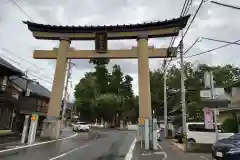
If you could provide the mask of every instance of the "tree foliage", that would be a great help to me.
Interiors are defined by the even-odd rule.
[[[231,65],[217,66],[209,66],[205,64],[201,64],[195,65],[189,62],[185,62],[184,66],[185,70],[185,78],[186,98],[187,112],[188,116],[188,120],[201,121],[203,120],[203,106],[201,105],[200,90],[204,88],[204,73],[207,71],[212,70],[214,75],[215,87],[226,88],[231,85],[235,81],[240,79],[240,69]],[[176,64],[167,69],[167,93],[168,107],[168,111],[177,110],[178,108],[181,112],[181,94],[180,90],[181,86],[180,79],[181,81],[181,75],[179,67],[178,68]],[[150,79],[152,104],[152,108],[156,111],[157,116],[164,116],[163,104],[164,106],[163,99],[163,75],[161,70],[150,71]]]
[[[75,88],[75,97],[76,101],[77,111],[81,113],[81,119],[88,121],[93,121],[96,119],[102,119],[105,121],[116,123],[115,122],[119,124],[120,119],[132,120],[136,120],[137,115],[136,114],[136,106],[137,106],[134,94],[132,88],[132,84],[131,84],[133,80],[131,76],[123,74],[119,65],[114,65],[110,74],[107,68],[109,61],[108,59],[92,59],[88,62],[93,63],[95,70],[94,72],[86,73],[84,77],[78,83]]]
[[[119,119],[129,120],[133,122],[137,120],[139,111],[138,104],[138,97],[133,94],[132,84],[133,78],[130,76],[123,73],[119,65],[114,65],[111,72],[108,71],[107,66],[109,59],[91,59],[89,62],[93,64],[95,69],[94,72],[86,73],[84,77],[78,83],[75,88],[75,95],[77,111],[81,113],[81,119],[92,121],[96,119],[103,119],[106,121],[119,123]],[[231,65],[219,66],[209,66],[205,64],[200,64],[196,65],[186,61],[184,65],[185,71],[186,100],[188,119],[191,120],[203,121],[203,106],[201,105],[200,90],[204,88],[204,72],[212,70],[214,75],[215,85],[217,87],[224,87],[228,86],[240,78],[240,69]],[[167,84],[167,91],[168,111],[171,111],[175,109],[181,109],[181,94],[180,90],[181,86],[180,82],[181,78],[180,70],[178,65],[173,65],[166,70]],[[156,117],[163,116],[164,111],[163,108],[164,104],[163,97],[164,99],[163,90],[163,74],[161,69],[150,71],[151,105]]]

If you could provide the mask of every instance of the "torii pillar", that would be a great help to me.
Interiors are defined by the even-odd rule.
[[[147,119],[151,120],[152,118],[151,98],[150,86],[149,69],[148,50],[148,38],[147,36],[145,37],[139,37],[138,41],[137,39],[138,45],[138,75],[139,93],[139,118],[142,119]]]
[[[51,96],[47,115],[47,119],[45,119],[43,127],[44,128],[41,134],[42,137],[50,137],[51,139],[55,139],[59,138],[60,134],[60,128],[61,122],[59,118],[59,114],[60,112],[63,92],[65,80],[67,64],[67,54],[70,47],[70,40],[66,38],[62,38],[60,41],[57,57],[56,64],[56,66],[52,88]]]

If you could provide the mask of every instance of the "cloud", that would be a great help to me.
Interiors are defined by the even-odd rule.
[[[122,24],[138,23],[154,21],[160,21],[173,18],[178,17],[183,6],[184,0],[147,0],[123,0],[119,1],[107,0],[87,0],[83,1],[69,0],[43,0],[39,1],[27,0],[18,0],[17,2],[21,7],[34,22],[46,24],[59,25],[99,25]],[[0,54],[17,62],[10,61],[15,65],[24,70],[28,69],[30,73],[48,81],[52,81],[55,67],[55,60],[33,60],[32,55],[34,49],[51,49],[59,45],[57,41],[46,41],[34,39],[26,26],[21,21],[29,19],[21,10],[8,0],[2,0],[0,3],[0,47],[6,49],[19,56],[15,56],[2,50]],[[184,40],[184,46],[186,50],[198,37],[208,37],[230,41],[234,41],[240,38],[240,34],[239,30],[240,24],[238,11],[224,7],[222,7],[206,2],[201,9]],[[240,46],[232,45],[231,46],[209,53],[194,57],[189,58],[184,60],[195,62],[211,64],[224,64],[228,63],[238,65],[240,56],[237,54]],[[115,64],[119,64],[124,72],[134,77],[133,85],[136,94],[138,91],[137,60],[126,60],[112,60],[108,67],[110,68]],[[83,77],[86,71],[91,71],[94,67],[85,60],[72,60],[76,64],[73,71],[72,80],[76,82]],[[187,55],[193,55],[212,48],[222,45],[221,43],[204,40],[195,45]],[[109,41],[109,48],[113,49],[130,48],[137,45],[135,40],[126,40],[124,41]],[[160,39],[150,39],[148,44],[157,47],[168,47],[171,38],[164,38]],[[94,49],[94,42],[72,42],[70,46],[79,49]],[[149,62],[151,70],[159,68],[161,63],[159,59],[154,59]],[[198,6],[200,0],[195,0],[190,8],[189,13],[194,13]],[[39,79],[40,83],[51,89],[51,84],[45,81]],[[221,2],[232,4],[239,4],[237,0],[227,0]],[[28,63],[19,58],[20,57],[34,64]],[[68,90],[73,94],[73,89]],[[172,64],[176,64],[175,60]]]

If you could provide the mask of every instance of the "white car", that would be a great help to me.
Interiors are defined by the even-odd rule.
[[[98,128],[104,128],[104,125],[100,124],[94,124],[93,127]]]
[[[158,129],[157,132],[157,140],[160,141],[161,141],[161,129]]]
[[[85,122],[77,122],[77,124],[73,126],[73,131],[82,132],[80,131],[84,132],[88,132],[90,129],[89,125]]]

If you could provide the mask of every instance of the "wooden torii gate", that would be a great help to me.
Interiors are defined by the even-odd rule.
[[[139,99],[139,118],[152,120],[151,98],[149,76],[149,65],[148,58],[160,58],[175,57],[176,48],[156,48],[148,46],[148,39],[151,38],[177,36],[180,30],[185,27],[190,16],[190,15],[175,19],[148,23],[127,25],[103,26],[55,26],[39,24],[27,21],[23,23],[28,24],[28,28],[36,39],[51,40],[56,40],[60,41],[59,48],[55,48],[52,50],[35,50],[33,56],[36,59],[55,59],[57,60],[53,83],[52,88],[51,97],[48,109],[47,117],[45,120],[42,136],[54,139],[59,138],[60,119],[59,115],[64,86],[67,62],[67,59],[83,59],[98,58],[121,59],[137,58],[138,60]],[[129,49],[119,50],[108,50],[107,43],[108,40],[119,40],[122,39],[137,39],[137,47]],[[75,50],[69,46],[72,40],[95,40],[95,50]]]

